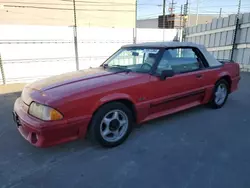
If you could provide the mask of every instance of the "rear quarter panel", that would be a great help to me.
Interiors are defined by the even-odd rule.
[[[241,78],[240,75],[240,67],[238,63],[225,63],[224,66],[225,69],[228,70],[231,80],[231,89],[230,87],[231,91],[229,92],[233,92],[237,90],[238,89],[238,85]]]
[[[222,66],[217,68],[213,68],[204,70],[203,84],[206,90],[206,95],[204,99],[204,103],[206,103],[210,100],[213,93],[214,85],[215,87],[216,82],[220,80],[222,77],[229,76],[232,83],[231,88],[231,92],[235,90],[235,84],[237,85],[239,83],[234,83],[234,80],[238,78],[239,76],[239,65],[235,63],[226,63]]]

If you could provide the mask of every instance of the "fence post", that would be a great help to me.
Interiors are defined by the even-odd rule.
[[[136,44],[137,42],[137,0],[135,2],[135,25],[133,31],[133,43]]]
[[[233,39],[232,49],[231,56],[231,61],[233,60],[234,52],[235,48],[236,50],[237,45],[236,43],[237,33],[240,28],[239,25],[240,27],[239,23],[239,19],[241,6],[241,0],[239,0],[238,5],[238,10],[236,18],[236,24]],[[239,63],[241,63],[240,61]]]
[[[0,68],[3,82],[4,86],[6,83],[4,71],[3,65],[1,57],[1,53],[0,55]]]
[[[133,44],[136,44],[137,42],[137,36],[136,38],[137,33],[136,30],[138,29],[134,28],[133,29]]]
[[[237,16],[236,21],[235,30],[234,31],[233,40],[232,49],[231,56],[230,60],[233,61],[234,53],[235,50],[237,46],[236,42],[237,34],[237,33],[239,29],[239,16]]]
[[[78,41],[77,26],[77,20],[76,11],[76,7],[75,0],[73,0],[73,4],[74,18],[74,27],[73,25],[74,33],[74,41],[75,53],[76,69],[78,72],[79,68],[79,64],[78,49]]]

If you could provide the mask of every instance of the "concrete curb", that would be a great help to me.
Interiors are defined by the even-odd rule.
[[[24,83],[18,83],[16,84],[10,84],[4,85],[0,85],[0,95],[2,94],[13,93],[22,91],[22,90],[26,84]]]

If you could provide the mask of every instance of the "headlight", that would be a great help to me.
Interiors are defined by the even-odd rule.
[[[50,107],[34,102],[32,102],[29,108],[29,114],[33,116],[42,120],[48,121],[53,120],[59,120],[63,118],[62,114],[56,110]]]

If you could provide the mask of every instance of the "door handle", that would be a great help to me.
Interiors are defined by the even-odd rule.
[[[204,76],[201,74],[196,74],[196,78],[202,78]]]

